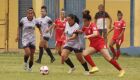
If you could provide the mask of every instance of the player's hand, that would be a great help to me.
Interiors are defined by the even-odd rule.
[[[88,36],[84,36],[85,40],[86,39],[90,38],[89,34]]]

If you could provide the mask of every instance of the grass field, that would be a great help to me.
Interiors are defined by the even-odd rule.
[[[87,76],[83,75],[83,69],[79,62],[76,59],[74,55],[70,55],[72,60],[76,66],[76,70],[75,72],[71,74],[67,74],[67,70],[69,69],[67,65],[64,65],[60,64],[60,57],[57,55],[55,55],[56,59],[56,61],[52,64],[49,63],[49,57],[46,55],[43,56],[42,64],[37,64],[35,63],[33,67],[33,71],[32,72],[28,72],[23,70],[23,54],[18,54],[10,53],[2,54],[4,53],[0,54],[0,80],[140,80],[140,57],[131,57],[121,56],[119,60],[119,62],[123,67],[126,71],[126,75],[124,77],[120,78],[117,77],[118,73],[118,71],[111,65],[104,60],[105,59],[100,56],[97,56],[93,57],[97,65],[100,69],[100,71],[91,76]],[[46,65],[48,66],[50,70],[50,74],[48,75],[42,76],[44,75],[40,75],[39,70],[40,66],[43,66],[41,65]],[[37,55],[36,54],[35,57],[35,61],[37,57]]]

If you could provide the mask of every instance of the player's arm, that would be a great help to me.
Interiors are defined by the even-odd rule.
[[[108,31],[107,35],[109,35],[114,29],[114,27],[113,27]]]
[[[39,30],[40,34],[41,35],[42,35],[41,26],[38,22],[36,25]]]
[[[109,29],[111,29],[112,21],[112,19],[110,15],[106,12],[106,16],[109,20]]]
[[[94,37],[95,37],[99,35],[98,32],[99,31],[93,31],[93,34],[85,36],[84,38],[89,39],[87,38]]]
[[[23,26],[23,23],[21,22],[20,21],[19,26],[17,29],[17,36],[15,40],[17,43],[19,39],[19,28]]]
[[[48,22],[49,26],[50,25],[48,29],[46,29],[46,33],[50,31],[51,29],[55,27],[55,25],[50,19]]]
[[[125,29],[124,27],[123,29],[119,36],[118,35],[118,39],[119,39],[123,36]]]
[[[80,34],[84,33],[83,32],[82,30],[76,30],[75,32],[79,33]]]
[[[72,36],[67,39],[67,41],[75,39],[78,35],[77,31],[76,33],[75,31]]]

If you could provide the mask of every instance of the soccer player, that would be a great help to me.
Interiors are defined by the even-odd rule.
[[[20,28],[21,26],[22,30],[22,44],[25,52],[24,57],[24,61],[25,65],[24,63],[24,69],[30,71],[32,70],[34,56],[35,50],[35,32],[34,34],[35,30],[35,26],[40,27],[38,23],[34,17],[34,12],[33,8],[30,8],[27,10],[26,17],[23,17],[20,22],[19,25]],[[19,39],[19,33],[18,35],[19,31],[19,28],[18,28],[16,41],[20,40]],[[29,65],[28,64],[28,59],[30,56]]]
[[[104,6],[105,5],[101,4],[98,6],[98,10],[99,10],[95,15],[94,20],[95,18],[95,22],[97,25],[98,30],[101,36],[104,37],[104,38],[107,44],[107,20],[105,19],[109,19],[109,29],[111,29],[112,19],[108,13],[104,10]]]
[[[44,49],[43,51],[44,48],[45,50],[51,59],[50,61],[52,64],[55,60],[55,59],[49,47],[48,48],[48,43],[49,39],[51,36],[50,30],[52,29],[52,25],[53,21],[52,23],[51,17],[50,19],[47,15],[47,10],[46,6],[42,6],[41,9],[41,16],[38,20],[38,21],[41,26],[41,35],[42,33],[40,42],[39,47],[39,57],[36,61],[37,63],[41,63],[41,61]]]
[[[56,45],[56,49],[59,55],[61,55],[61,50],[65,42],[65,37],[64,32],[66,24],[66,20],[67,21],[65,17],[65,12],[63,8],[60,12],[60,18],[56,19],[54,23],[55,27],[54,26],[55,31],[55,35]]]
[[[114,22],[114,29],[113,27],[114,31],[114,34],[111,41],[109,46],[111,51],[112,51],[113,55],[114,60],[115,59],[118,59],[121,53],[120,51],[120,47],[124,40],[124,33],[126,26],[126,24],[124,20],[123,19],[123,13],[119,10],[117,14],[118,20]],[[116,47],[117,51],[114,51],[116,50],[112,47],[116,44]]]
[[[87,62],[89,63],[92,68],[92,71],[91,69],[90,73],[94,73],[99,71],[98,67],[96,66],[90,55],[88,55],[84,57]],[[82,13],[83,16],[91,13],[90,12],[90,11],[86,9],[84,9]]]
[[[79,62],[81,63],[85,70],[85,74],[84,72],[85,75],[89,75],[89,71],[88,66],[86,62],[83,58],[82,53],[83,49],[81,48],[80,39],[78,33],[75,32],[75,31],[80,29],[79,25],[78,22],[79,24],[79,19],[74,15],[73,14],[69,14],[67,18],[66,26],[65,31],[66,38],[66,42],[62,51],[61,55],[62,59],[62,63],[65,62],[70,68],[69,72],[67,73],[72,73],[75,69],[75,67],[71,60],[70,61],[70,57],[69,59],[68,57],[70,53],[70,52],[74,51],[75,54]]]
[[[85,15],[83,17],[83,21],[84,25],[83,26],[82,31],[76,31],[79,32],[83,33],[81,32],[85,33],[85,39],[89,39],[90,43],[90,47],[89,47],[83,51],[83,55],[86,56],[90,54],[93,54],[97,52],[100,52],[105,59],[109,62],[118,70],[119,70],[120,74],[119,73],[119,77],[122,77],[123,76],[125,72],[119,65],[116,60],[112,59],[112,58],[109,53],[106,47],[105,41],[104,40],[100,35],[97,28],[96,24],[91,22],[91,18],[90,14]]]

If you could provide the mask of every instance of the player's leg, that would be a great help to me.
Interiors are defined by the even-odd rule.
[[[61,55],[62,61],[62,65],[64,62],[70,67],[70,71],[69,69],[68,73],[72,73],[75,69],[75,67],[70,58],[68,57],[70,52],[72,51],[72,48],[66,46],[66,47],[63,48]]]
[[[107,39],[107,29],[103,29],[102,31],[105,42],[107,45],[108,40]]]
[[[100,35],[102,36],[103,34],[103,30],[102,29],[98,29]]]
[[[26,47],[24,47],[25,54],[24,55],[24,69],[27,70],[28,68],[28,59],[30,55],[31,54],[30,49],[27,45]]]
[[[50,62],[52,63],[56,60],[55,59],[52,53],[50,48],[48,46],[48,42],[49,38],[45,38],[45,36],[43,40],[44,44],[44,48],[46,52],[49,56],[51,58]]]
[[[90,47],[88,48],[83,51],[83,55],[86,61],[91,65],[92,69],[91,68],[90,73],[93,73],[99,71],[99,70],[96,66],[90,55],[91,54],[92,54],[96,53],[96,49],[92,48],[94,47]]]
[[[62,42],[58,41],[56,41],[56,49],[57,53],[61,56],[61,51],[62,53],[61,49],[62,51]]]
[[[43,54],[43,50],[44,44],[43,39],[41,39],[39,45],[39,55],[37,60],[36,61],[37,63],[41,63],[41,61]]]
[[[31,71],[32,69],[34,58],[35,49],[35,45],[31,44],[30,44],[29,48],[30,46],[30,50],[31,54],[30,55],[29,66],[28,70]]]
[[[80,62],[85,70],[85,74],[84,72],[85,75],[89,75],[89,69],[87,63],[84,59],[82,54],[82,50],[77,50],[73,51],[75,52],[77,60]]]
[[[121,53],[120,48],[123,41],[124,40],[119,40],[116,45],[116,50],[117,48],[116,54],[117,52],[116,57],[115,59],[117,60],[119,57]]]
[[[120,66],[117,62],[116,60],[112,59],[112,58],[109,53],[107,49],[101,49],[100,51],[104,58],[113,65],[116,69],[120,71],[119,77],[122,77],[125,73],[125,72]]]
[[[109,47],[111,51],[113,54],[113,60],[117,55],[117,54],[113,46],[114,46],[115,43],[114,40],[110,40],[112,41],[110,42]]]

